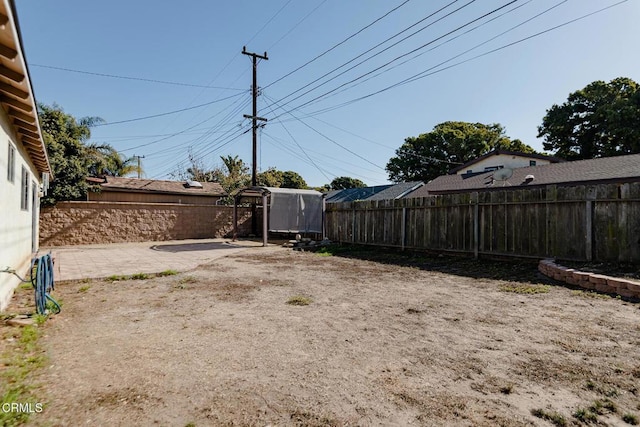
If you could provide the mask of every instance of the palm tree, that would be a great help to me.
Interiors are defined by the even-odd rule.
[[[135,156],[129,157],[125,157],[109,144],[94,144],[87,145],[87,155],[89,166],[89,174],[96,176],[104,175],[119,176],[125,176],[134,173],[140,175],[143,173],[142,168],[138,166],[137,160]]]

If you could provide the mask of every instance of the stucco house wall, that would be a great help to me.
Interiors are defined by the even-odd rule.
[[[20,280],[6,270],[14,270],[23,277],[27,275],[31,257],[38,247],[39,203],[39,192],[43,174],[52,174],[37,115],[36,103],[23,51],[15,7],[14,0],[0,0],[0,66],[0,139],[0,312],[6,308],[15,288],[20,284]]]
[[[507,168],[512,169],[524,167],[546,165],[552,163],[548,160],[544,159],[516,156],[518,155],[497,154],[481,160],[474,164],[457,172],[458,175],[470,173],[478,173],[490,170],[493,168]],[[530,162],[536,162],[533,164]]]
[[[14,269],[22,275],[26,274],[32,254],[32,250],[37,249],[38,235],[38,220],[40,175],[21,143],[17,139],[10,121],[6,113],[0,108],[0,270],[7,268]],[[12,274],[2,273],[0,277],[0,311],[5,309],[14,290],[20,283],[19,279]],[[28,187],[26,209],[22,207],[23,187],[22,169],[26,170]],[[13,182],[9,178],[9,149],[10,145],[15,153],[13,161]],[[34,186],[36,190],[34,195]]]

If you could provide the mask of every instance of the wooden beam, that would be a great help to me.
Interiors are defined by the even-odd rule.
[[[21,73],[12,70],[4,66],[0,65],[0,75],[1,75],[17,83],[21,83],[24,80],[25,76]]]
[[[31,112],[33,111],[33,107],[29,104],[16,100],[5,95],[0,95],[0,102],[4,103],[17,108],[26,112]]]
[[[39,140],[40,138],[39,134],[35,132],[33,132],[21,128],[18,130],[20,134],[30,137],[36,140]]]
[[[4,45],[0,44],[0,55],[8,59],[13,60],[17,57],[18,52],[12,48],[9,47]]]
[[[29,152],[32,157],[36,157],[39,160],[43,160],[45,159],[44,155],[41,150],[37,150],[37,149],[30,146],[28,147],[27,148],[28,153]]]
[[[42,142],[36,139],[26,136],[22,136],[22,142],[27,144],[35,146],[40,147],[42,146]]]
[[[13,108],[9,108],[8,112],[7,114],[12,117],[23,120],[23,121],[31,123],[35,123],[36,117],[22,112],[17,110]]]
[[[0,91],[9,93],[18,97],[22,99],[26,99],[29,97],[29,93],[4,82],[0,82]]]
[[[26,122],[17,118],[14,118],[13,122],[17,127],[28,130],[34,132],[38,133],[38,127],[32,124]]]

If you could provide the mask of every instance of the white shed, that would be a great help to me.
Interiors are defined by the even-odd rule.
[[[234,236],[237,235],[237,206],[243,198],[261,199],[263,214],[263,242],[266,246],[268,232],[287,233],[315,233],[324,235],[324,195],[317,191],[313,190],[265,187],[256,186],[243,189],[234,194]]]

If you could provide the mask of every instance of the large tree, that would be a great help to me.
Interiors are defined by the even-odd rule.
[[[570,94],[566,102],[561,105],[554,105],[547,111],[542,123],[538,128],[538,137],[544,137],[544,150],[553,151],[555,155],[571,160],[594,158],[636,153],[640,153],[640,86],[632,79],[620,77],[609,82],[599,81],[592,82],[584,88]]]
[[[361,188],[366,187],[366,184],[362,181],[358,179],[350,177],[342,176],[341,177],[337,177],[333,179],[329,185],[329,190],[340,190],[352,188]]]
[[[284,171],[282,174],[283,181],[281,187],[284,188],[301,189],[305,189],[308,187],[306,181],[297,172],[291,171]]]
[[[406,138],[404,144],[395,151],[396,156],[390,159],[386,167],[390,180],[394,182],[422,181],[427,182],[439,176],[447,173],[451,169],[489,152],[494,149],[500,149],[530,153],[535,152],[533,148],[517,139],[513,140],[506,136],[503,127],[499,124],[487,124],[449,121],[435,126],[432,131],[418,136]]]
[[[88,189],[86,178],[92,159],[88,156],[86,143],[91,136],[90,127],[101,119],[94,117],[86,117],[78,120],[71,115],[64,112],[62,108],[57,105],[49,106],[42,104],[38,104],[38,115],[45,144],[55,179],[51,182],[48,194],[40,201],[45,205],[51,205],[64,200],[77,200],[85,197]]]
[[[262,172],[257,175],[257,184],[269,187],[294,188],[295,189],[307,189],[307,182],[297,172],[291,171],[280,171],[274,167],[270,167],[266,171]]]

